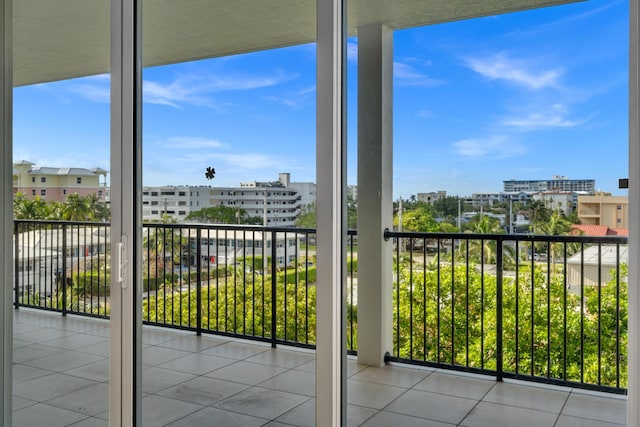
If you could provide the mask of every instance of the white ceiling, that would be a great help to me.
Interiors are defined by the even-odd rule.
[[[143,53],[145,66],[173,63],[234,54],[311,42],[315,40],[315,0],[143,0]],[[14,0],[14,81],[16,86],[97,74],[108,72],[110,4],[109,0]],[[381,22],[395,29],[419,26],[573,2],[568,0],[348,0],[348,22],[351,35],[359,25],[375,22]]]

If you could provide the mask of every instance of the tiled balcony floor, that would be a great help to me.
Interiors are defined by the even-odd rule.
[[[314,422],[314,352],[280,348],[273,350],[267,345],[210,336],[198,337],[191,333],[145,327],[143,339],[143,426],[312,426]],[[624,425],[626,416],[626,397],[518,382],[497,383],[488,377],[394,365],[381,368],[366,367],[348,360],[348,422],[350,426],[447,426],[490,427],[513,426],[599,427]],[[106,321],[21,309],[14,314],[14,418],[14,426],[108,426],[108,325]]]

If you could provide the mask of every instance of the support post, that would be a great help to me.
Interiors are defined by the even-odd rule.
[[[640,290],[638,286],[640,282],[640,140],[640,101],[639,97],[640,85],[640,61],[639,57],[640,41],[639,27],[640,23],[640,8],[638,0],[631,0],[630,4],[629,47],[629,175],[629,248],[628,271],[628,381],[627,426],[636,426],[640,421],[638,410],[640,406],[640,366],[638,362],[640,358]]]
[[[3,426],[11,426],[12,418],[12,352],[13,330],[13,310],[11,306],[13,295],[13,246],[12,242],[13,224],[13,203],[12,124],[12,96],[13,90],[12,67],[12,0],[1,0],[0,6],[0,120],[2,120],[0,150],[0,278],[2,286],[0,296],[0,320],[2,337],[0,341],[0,354],[2,358],[0,370],[0,377],[2,384],[0,391],[0,396],[2,400],[0,418]]]
[[[316,404],[316,426],[346,426],[346,375],[345,312],[344,307],[346,283],[346,222],[345,218],[346,188],[345,100],[345,55],[346,51],[345,0],[317,0],[317,108],[316,129],[317,235],[317,265]]]
[[[393,35],[392,30],[382,24],[369,24],[358,28],[358,262],[358,362],[381,367],[384,363],[384,355],[387,351],[392,352],[392,290],[392,242],[383,240],[384,230],[393,228],[392,171],[392,121]]]
[[[142,175],[141,106],[141,35],[141,2],[137,0],[111,0],[111,191],[111,290],[110,393],[110,403],[109,420],[111,425],[126,426],[142,425],[141,411],[142,335],[142,259],[139,247],[142,241],[142,198],[141,191]]]

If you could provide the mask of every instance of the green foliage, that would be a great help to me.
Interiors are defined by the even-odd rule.
[[[202,327],[206,329],[228,333],[265,337],[272,337],[272,324],[271,315],[273,306],[271,276],[251,273],[238,269],[232,269],[227,276],[209,281],[208,285],[202,287],[201,293]],[[288,270],[277,274],[275,306],[276,310],[276,338],[280,340],[300,342],[310,344],[315,344],[316,305],[315,268],[309,268],[306,276],[304,271]],[[197,290],[179,291],[164,287],[156,296],[152,296],[143,302],[143,319],[153,322],[196,327]]]
[[[452,220],[458,216],[459,198],[457,197],[448,196],[437,200],[433,203],[433,207],[437,215],[447,219]],[[460,203],[461,210],[465,207],[465,203]]]
[[[435,232],[439,230],[439,225],[435,220],[431,208],[425,204],[420,204],[413,209],[404,212],[402,218],[402,227],[403,231],[430,232]],[[394,219],[394,225],[399,225],[399,218],[397,215]]]
[[[317,211],[315,202],[311,204],[304,206],[301,213],[297,217],[295,224],[296,227],[305,228],[316,228],[317,220]]]
[[[188,220],[205,223],[224,224],[262,224],[262,219],[258,217],[250,217],[244,209],[228,207],[229,206],[216,206],[212,207],[208,207],[189,213],[185,219]]]
[[[107,221],[110,217],[110,212],[108,207],[100,201],[95,194],[84,196],[80,196],[76,193],[68,195],[66,202],[46,201],[37,196],[33,198],[28,198],[22,193],[18,193],[14,196],[13,205],[14,218],[19,219],[42,219],[57,220],[80,221]]]
[[[506,372],[622,387],[626,386],[627,301],[626,282],[617,287],[615,277],[600,289],[594,287],[585,289],[583,296],[565,288],[561,275],[550,274],[535,266],[533,273],[525,268],[520,269],[517,276],[505,278],[503,284],[503,364]],[[441,264],[439,268],[409,273],[408,269],[402,267],[400,279],[394,289],[394,330],[395,354],[403,358],[494,370],[497,366],[497,284],[495,275],[479,273],[474,266],[460,265],[456,267]],[[619,349],[616,346],[618,333],[620,337]],[[620,301],[619,311],[616,305],[617,295]],[[620,370],[620,384],[615,383]],[[602,364],[598,367],[598,353]],[[627,277],[623,270],[620,277]],[[584,352],[584,363],[580,362]]]

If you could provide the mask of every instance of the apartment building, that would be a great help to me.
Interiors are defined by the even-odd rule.
[[[553,176],[550,180],[507,180],[503,181],[503,191],[506,193],[520,192],[531,193],[551,191],[558,191],[581,192],[593,193],[595,190],[595,179],[569,179],[567,176]]]
[[[72,167],[61,168],[38,166],[31,162],[23,160],[13,164],[13,194],[19,192],[29,198],[38,196],[47,201],[53,201],[64,202],[69,194],[77,194],[81,196],[96,195],[100,201],[106,202],[106,181],[107,171],[98,167],[91,169]]]
[[[544,203],[545,207],[553,211],[560,211],[567,215],[573,212],[577,205],[578,197],[581,195],[588,195],[584,192],[560,191],[546,191],[544,192],[538,192],[531,195],[532,200],[540,201]]]
[[[263,218],[263,223],[268,226],[288,227],[293,226],[302,208],[302,197],[296,189],[287,187],[289,174],[280,174],[279,181],[265,182],[251,181],[241,183],[239,187],[185,186],[175,186],[143,187],[143,220],[160,220],[165,214],[183,222],[190,213],[207,207],[224,206],[246,210],[247,216]]]
[[[625,229],[629,227],[629,208],[627,196],[613,196],[608,193],[601,193],[599,194],[578,196],[578,215],[581,223],[587,225],[604,225],[614,229]]]

